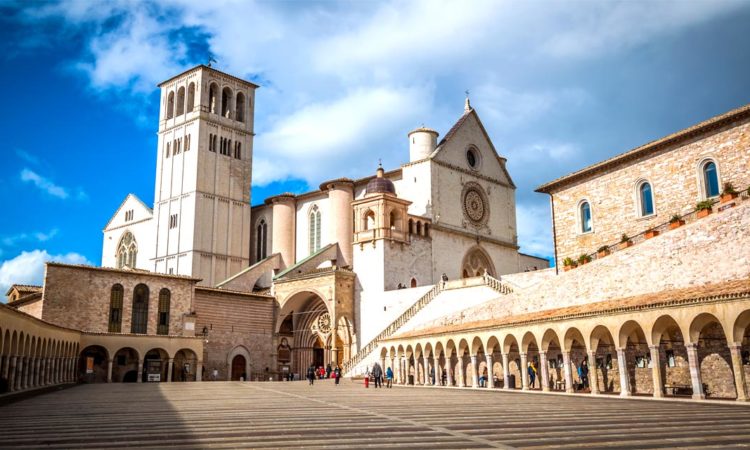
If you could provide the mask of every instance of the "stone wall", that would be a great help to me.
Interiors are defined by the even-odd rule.
[[[718,168],[720,190],[725,182],[731,182],[736,189],[746,189],[750,183],[750,124],[747,118],[715,132],[706,133],[699,137],[679,145],[670,147],[596,173],[583,180],[553,192],[554,200],[554,212],[558,266],[567,257],[576,258],[581,254],[595,252],[600,246],[619,243],[622,233],[632,237],[654,226],[665,223],[675,214],[683,214],[694,210],[697,202],[704,199],[699,165],[707,158],[714,159]],[[654,202],[654,214],[647,217],[640,217],[638,198],[636,194],[637,186],[643,179],[651,184]],[[593,230],[588,233],[581,233],[578,205],[583,199],[591,204]]]
[[[179,335],[183,334],[183,316],[193,310],[193,291],[196,280],[188,277],[157,274],[148,272],[48,263],[45,276],[42,319],[51,323],[84,331],[106,333],[108,329],[112,286],[120,283],[124,289],[121,329],[123,333],[131,333],[133,291],[138,284],[145,284],[149,290],[147,334],[157,334],[159,291],[164,288],[169,289],[170,293],[169,335]]]

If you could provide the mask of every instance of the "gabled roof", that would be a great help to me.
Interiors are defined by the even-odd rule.
[[[153,216],[153,210],[149,207],[133,193],[129,193],[121,203],[115,212],[110,218],[104,228],[105,231],[109,226],[113,220],[124,206],[128,199],[132,197],[134,199],[140,204]]]
[[[7,296],[11,294],[14,289],[21,293],[25,292],[30,293],[42,292],[42,286],[33,285],[19,284],[12,284],[5,294]]]
[[[284,270],[274,277],[274,279],[279,279],[292,272],[317,256],[322,254],[338,244],[336,243],[332,243],[323,247],[316,252],[312,254],[293,265]]]

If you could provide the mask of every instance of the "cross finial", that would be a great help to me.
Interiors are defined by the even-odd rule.
[[[213,56],[209,55],[208,60],[207,66],[210,67],[212,67],[212,62],[215,63],[218,61],[214,59]]]
[[[380,158],[378,159],[379,167],[382,167],[382,159]]]
[[[467,88],[467,90],[465,90],[466,97],[465,104],[465,112],[469,112],[472,108],[471,107],[470,100],[469,96],[470,92]]]

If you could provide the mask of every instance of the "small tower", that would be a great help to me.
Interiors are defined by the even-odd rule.
[[[397,197],[395,186],[392,181],[385,177],[383,167],[379,166],[374,177],[367,184],[364,198],[353,202],[352,206],[354,210],[354,244],[363,244],[370,241],[374,245],[377,240],[388,240],[409,243],[409,231],[407,226],[409,201]]]
[[[439,133],[432,129],[424,127],[420,127],[408,133],[410,149],[410,162],[419,161],[428,158],[437,147],[437,140]]]

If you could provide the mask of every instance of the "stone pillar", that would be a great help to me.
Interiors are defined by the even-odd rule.
[[[280,253],[283,261],[283,267],[289,267],[295,264],[295,239],[296,199],[293,194],[281,194],[266,200],[266,203],[272,204],[272,235],[271,250],[270,254],[276,253]]]
[[[45,358],[41,358],[40,360],[39,377],[39,386],[43,386],[47,385],[46,372],[47,359]]]
[[[447,387],[453,386],[453,378],[452,361],[452,357],[448,356],[445,360],[446,379],[446,383]]]
[[[464,362],[463,357],[459,357],[458,360],[458,365],[459,363],[458,370],[458,375],[459,379],[457,383],[459,387],[466,387],[465,379],[465,375]]]
[[[52,384],[57,384],[58,382],[58,372],[59,360],[57,357],[53,357],[52,360],[52,370],[51,374],[52,380]]]
[[[34,387],[38,387],[41,386],[40,379],[40,371],[41,359],[37,357],[37,358],[34,359],[33,382],[32,383]]]
[[[588,353],[589,377],[589,382],[590,390],[592,395],[599,395],[598,376],[598,369],[596,366],[596,351],[591,351]]]
[[[112,383],[113,361],[112,359],[108,359],[107,372],[107,383]]]
[[[745,374],[741,356],[741,343],[734,343],[729,345],[731,356],[735,383],[737,394],[737,401],[743,402],[748,401],[748,395]]]
[[[203,365],[202,361],[198,361],[196,364],[196,381],[202,381],[203,377]]]
[[[631,390],[629,373],[627,365],[626,353],[624,348],[616,348],[618,363],[619,378],[620,380],[620,396],[626,397],[632,395]]]
[[[17,390],[16,385],[17,380],[16,379],[16,374],[18,361],[16,356],[10,357],[8,378],[8,382],[9,390],[13,391]]]
[[[326,182],[320,185],[321,191],[328,190],[329,206],[328,223],[329,242],[337,242],[341,253],[342,260],[337,262],[337,266],[351,266],[353,263],[353,235],[352,231],[353,217],[353,209],[351,204],[354,199],[354,184],[351,180],[345,179]]]
[[[568,351],[562,351],[563,359],[564,370],[565,382],[565,389],[567,393],[574,393],[573,382],[572,369],[571,365],[570,352]]]
[[[144,361],[143,359],[139,359],[138,361],[137,376],[137,383],[141,383],[142,381],[143,367]]]
[[[17,361],[16,372],[16,390],[20,390],[24,388],[23,379],[25,361],[25,357],[18,357]]]
[[[529,383],[528,368],[527,353],[520,353],[521,367],[522,389],[523,391],[529,390]]]
[[[693,399],[705,399],[705,394],[703,389],[700,371],[700,367],[696,343],[691,343],[689,344],[685,344],[687,351],[693,390]]]
[[[542,391],[547,392],[549,391],[549,375],[548,371],[549,367],[549,363],[547,359],[546,352],[540,352],[539,366],[539,371],[538,375]]]
[[[402,371],[402,359],[399,355],[396,359],[397,366],[394,366],[394,376],[395,378],[394,383],[399,384],[401,383]]]
[[[423,356],[424,377],[423,384],[423,385],[427,386],[430,385],[430,380],[429,363],[428,358]]]
[[[390,359],[390,364],[391,370],[393,374],[394,380],[391,382],[393,383],[395,382],[396,372],[395,359],[396,358],[392,357]]]
[[[10,361],[10,357],[11,356],[7,355],[6,356],[2,356],[2,372],[0,373],[0,377],[4,378],[4,379],[8,380],[9,369]]]
[[[494,384],[493,362],[493,358],[491,353],[487,353],[485,356],[487,368],[488,368],[488,378],[487,382],[486,387],[491,389],[495,387]]]
[[[660,352],[660,345],[654,345],[649,347],[651,356],[652,366],[652,373],[654,393],[653,395],[655,398],[659,398],[663,397],[663,385],[661,373]]]
[[[168,359],[168,364],[167,377],[166,382],[172,382],[173,366],[174,361],[173,357]],[[248,380],[243,380],[246,381]]]
[[[70,365],[69,378],[70,382],[75,382],[76,380],[76,370],[77,358],[74,356],[70,358]]]
[[[504,382],[503,389],[507,390],[510,389],[509,384],[510,375],[509,372],[509,356],[506,352],[502,354],[503,376]]]
[[[474,388],[478,388],[479,386],[479,382],[478,365],[477,356],[475,355],[471,355],[470,357],[472,369],[472,387]]]

